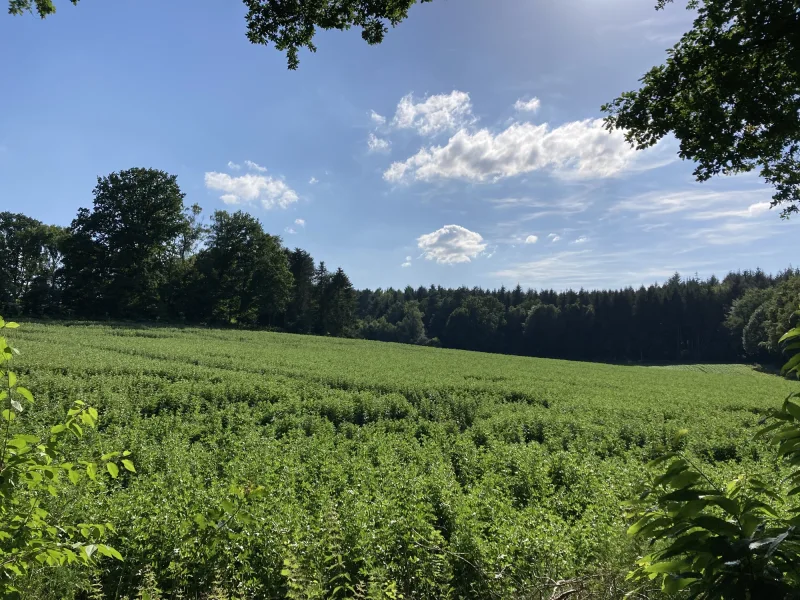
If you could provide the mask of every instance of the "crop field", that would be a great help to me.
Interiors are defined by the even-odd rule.
[[[16,368],[38,400],[23,421],[29,429],[57,421],[76,398],[99,409],[100,425],[74,448],[78,454],[99,443],[104,451],[130,449],[137,470],[100,483],[82,481],[54,511],[79,514],[87,521],[107,513],[117,529],[108,539],[125,561],[103,560],[97,573],[66,567],[36,572],[27,583],[30,597],[185,598],[551,598],[571,588],[579,591],[570,598],[619,598],[629,589],[624,577],[641,549],[627,538],[622,504],[635,494],[646,464],[679,428],[690,429],[682,444],[710,476],[723,478],[756,471],[768,479],[777,477],[774,455],[751,437],[758,419],[800,385],[741,366],[701,365],[691,368],[633,367],[492,355],[363,341],[254,332],[125,326],[25,324],[8,336],[23,351]]]

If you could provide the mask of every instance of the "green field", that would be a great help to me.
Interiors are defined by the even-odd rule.
[[[138,471],[101,484],[81,483],[55,511],[91,520],[107,513],[118,529],[109,541],[126,557],[124,562],[105,560],[96,574],[69,568],[41,571],[28,581],[31,598],[87,597],[80,587],[102,586],[106,598],[134,597],[147,579],[156,581],[162,597],[311,598],[360,597],[385,598],[551,598],[556,580],[572,579],[580,597],[620,597],[625,590],[624,576],[638,551],[626,537],[621,504],[634,494],[645,464],[676,429],[689,428],[686,445],[708,471],[721,478],[757,470],[774,479],[775,461],[766,448],[750,439],[759,417],[800,385],[741,366],[703,365],[687,368],[619,366],[493,355],[363,341],[241,331],[25,324],[8,337],[24,352],[16,367],[38,401],[27,420],[32,428],[57,421],[75,398],[85,400],[100,411],[100,428],[82,440],[78,453],[99,442],[104,450],[130,449]],[[223,510],[232,484],[264,486],[265,492],[225,525],[200,531],[195,522]]]

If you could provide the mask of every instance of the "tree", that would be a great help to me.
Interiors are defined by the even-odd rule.
[[[75,309],[83,314],[106,314],[117,317],[156,317],[161,310],[160,287],[166,282],[168,270],[167,258],[171,247],[188,226],[183,204],[184,195],[177,183],[177,177],[156,169],[133,168],[98,178],[92,210],[81,208],[69,229],[71,236],[65,247],[65,274],[67,279],[68,297]]]
[[[496,298],[489,296],[479,296],[471,295],[461,305],[449,315],[445,329],[444,341],[449,346],[457,348],[487,351],[492,351],[496,346],[498,330],[504,325],[504,307]]]
[[[314,276],[315,272],[315,265],[312,256],[307,252],[297,247],[291,252],[287,252],[289,268],[293,277],[293,282],[291,298],[286,309],[285,324],[290,331],[301,333],[309,333],[313,327]]]
[[[355,319],[356,301],[355,292],[349,279],[342,269],[338,268],[332,276],[324,272],[321,309],[319,314],[321,333],[336,336],[346,335],[353,327]],[[319,266],[324,271],[324,262]]]
[[[671,132],[680,142],[679,157],[697,162],[694,174],[700,182],[719,174],[732,174],[760,169],[761,176],[775,188],[772,205],[783,205],[782,217],[798,211],[800,199],[800,28],[800,12],[796,1],[778,0],[690,0],[687,7],[698,11],[693,26],[670,51],[666,64],[654,67],[644,76],[640,90],[625,93],[604,107],[607,128],[624,130],[626,139],[638,149],[649,148]],[[658,0],[658,10],[673,0]]]
[[[56,12],[56,8],[52,0],[9,0],[9,13],[13,15],[19,15],[28,12],[35,12],[39,17],[44,18]],[[70,0],[73,5],[77,5],[78,0]]]
[[[403,308],[404,312],[403,317],[397,325],[397,340],[402,343],[407,343],[414,344],[423,343],[426,339],[424,325],[418,302],[414,300],[406,301]]]
[[[286,52],[289,69],[296,69],[299,64],[298,54],[301,48],[306,48],[312,52],[316,51],[313,39],[317,29],[342,31],[356,27],[361,28],[362,38],[370,45],[382,43],[389,26],[396,26],[407,17],[409,10],[418,0],[282,0],[243,0],[248,10],[246,17],[248,39],[252,44],[267,45],[272,44],[280,51]],[[57,11],[52,0],[9,0],[9,13],[17,15],[33,11],[43,19]],[[79,0],[70,0],[76,6]],[[423,4],[432,0],[419,0]]]
[[[208,247],[198,254],[197,267],[200,276],[198,294],[203,304],[202,314],[218,322],[251,325],[271,325],[278,314],[284,310],[291,293],[292,275],[279,237],[265,233],[259,221],[250,215],[241,211],[231,214],[226,211],[216,211],[212,218]]]

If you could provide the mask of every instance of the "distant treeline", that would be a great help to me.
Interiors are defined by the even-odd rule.
[[[302,249],[284,249],[280,238],[266,233],[258,220],[245,212],[216,211],[205,225],[199,206],[186,207],[175,176],[153,169],[130,169],[98,179],[92,209],[81,208],[68,228],[47,225],[21,214],[0,212],[0,314],[7,316],[139,320],[249,327],[265,327],[299,333],[352,337],[522,355],[608,361],[770,361],[779,359],[777,340],[788,327],[800,298],[800,271],[791,269],[770,276],[759,270],[730,273],[722,279],[683,279],[677,274],[661,285],[617,290],[559,292],[543,290],[422,287],[356,291],[342,268],[332,272]]]

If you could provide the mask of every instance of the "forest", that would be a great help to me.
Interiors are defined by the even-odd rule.
[[[0,314],[41,319],[117,320],[263,329],[541,357],[618,362],[779,362],[778,338],[788,328],[800,291],[800,270],[789,268],[775,275],[755,270],[730,273],[721,278],[682,277],[679,273],[660,284],[615,290],[496,289],[427,287],[396,289],[356,290],[343,269],[330,270],[301,248],[287,249],[279,236],[266,233],[258,219],[244,212],[215,211],[207,224],[198,205],[187,206],[176,177],[161,170],[134,168],[98,178],[91,208],[81,208],[69,226],[48,225],[23,214],[0,212],[0,259],[6,267],[0,272]]]

